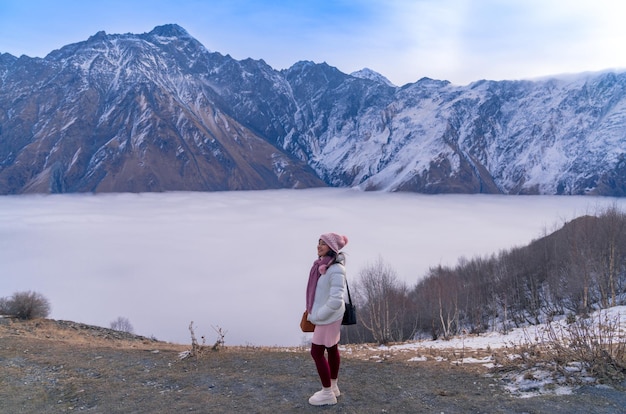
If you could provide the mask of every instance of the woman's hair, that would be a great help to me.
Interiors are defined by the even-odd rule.
[[[327,256],[332,257],[332,259],[327,265],[327,267],[329,267],[335,263],[336,263],[337,257],[337,253],[331,249],[330,248],[326,255]]]
[[[326,254],[326,256],[330,256],[334,258],[336,258],[337,254],[336,252],[331,249],[330,248]]]

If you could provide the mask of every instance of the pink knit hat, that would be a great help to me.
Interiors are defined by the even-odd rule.
[[[321,234],[320,239],[326,243],[335,253],[339,253],[348,242],[348,237],[334,233]]]

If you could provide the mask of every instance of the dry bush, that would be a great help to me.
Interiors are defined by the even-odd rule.
[[[621,382],[626,376],[626,334],[620,330],[620,319],[619,315],[612,319],[605,313],[599,312],[596,319],[581,319],[564,327],[555,328],[551,324],[547,333],[552,345],[549,349],[549,357],[562,366],[573,363],[581,363],[587,371],[601,382]]]
[[[205,338],[206,337],[202,336],[202,344],[199,344],[196,338],[195,333],[193,326],[193,321],[191,321],[188,328],[190,332],[191,338],[191,346],[192,344],[191,350],[181,353],[181,359],[192,357],[196,358],[201,356],[206,348],[205,342]]]
[[[213,327],[214,331],[215,330],[218,335],[218,337],[212,348],[213,351],[218,351],[225,343],[225,339],[224,339],[227,332],[220,327],[219,326],[217,327]]]
[[[191,338],[191,349],[180,354],[180,359],[184,359],[188,358],[193,357],[197,358],[202,356],[209,347],[206,344],[206,340],[204,336],[201,337],[202,343],[198,343],[193,326],[193,321],[191,321],[189,327]],[[225,336],[227,332],[219,326],[213,328],[216,332],[218,334],[218,338],[214,344],[210,349],[213,351],[219,351],[221,347],[223,347],[225,343]]]
[[[128,318],[122,317],[120,316],[115,320],[110,323],[110,328],[117,331],[129,333],[134,333],[134,329]]]
[[[0,315],[8,315],[8,299],[6,298],[0,298]]]
[[[497,366],[496,370],[501,372],[530,370],[538,367],[551,370],[557,375],[562,375],[572,382],[576,382],[576,371],[571,367],[578,367],[578,374],[591,376],[601,383],[621,383],[626,377],[626,334],[620,328],[620,319],[618,315],[612,319],[606,314],[599,312],[597,318],[580,319],[567,325],[549,324],[545,330],[533,335],[525,330],[526,338],[521,344],[514,344],[506,352],[493,355]]]
[[[20,319],[27,320],[38,318],[44,318],[48,316],[51,308],[48,300],[42,295],[36,292],[28,291],[23,292],[16,292],[9,298],[3,298],[0,302],[0,313],[15,317]]]

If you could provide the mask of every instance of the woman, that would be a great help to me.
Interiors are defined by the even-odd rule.
[[[323,388],[310,397],[309,403],[316,406],[336,404],[340,392],[337,384],[340,362],[338,345],[342,320],[345,309],[344,294],[346,287],[345,257],[341,251],[348,242],[348,237],[334,233],[321,234],[317,248],[318,259],[314,263],[311,269],[307,286],[306,299],[307,319],[315,325],[311,348],[311,354],[316,366]],[[328,358],[324,357],[327,351]]]

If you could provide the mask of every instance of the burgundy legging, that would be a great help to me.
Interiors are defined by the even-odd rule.
[[[337,344],[329,348],[325,347],[324,345],[312,344],[311,349],[311,355],[315,362],[317,370],[321,380],[323,387],[327,388],[331,386],[331,379],[337,379],[340,365],[340,356],[338,346]],[[326,350],[328,353],[328,359],[326,359],[324,353]]]

